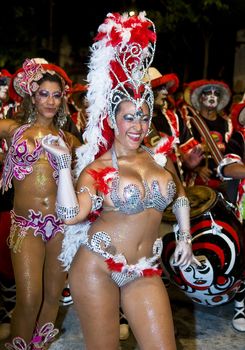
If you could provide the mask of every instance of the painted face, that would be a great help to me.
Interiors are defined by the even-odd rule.
[[[165,85],[163,85],[158,89],[157,90],[157,91],[155,95],[154,102],[155,106],[163,107],[162,106],[164,105],[166,97],[167,97],[168,93],[168,91]]]
[[[117,113],[116,119],[118,131],[118,135],[115,136],[118,141],[126,146],[130,148],[138,148],[141,143],[146,135],[148,131],[150,124],[150,120],[151,120],[147,104],[143,104],[142,107],[137,110],[135,105],[130,101],[123,101],[120,105],[119,109]]]
[[[42,116],[49,118],[53,118],[57,112],[61,104],[62,100],[63,94],[58,83],[49,81],[44,81],[36,92],[32,100],[36,107],[37,113],[37,115]]]
[[[8,86],[7,79],[3,77],[1,77],[0,80],[0,100],[4,101],[7,100],[8,96]]]
[[[220,97],[220,94],[219,90],[214,88],[209,88],[211,89],[203,90],[203,91],[201,95],[201,102],[206,108],[211,109],[216,109],[218,105]]]
[[[244,127],[245,127],[245,106],[241,111],[238,118],[238,122]]]
[[[194,266],[190,265],[189,267],[184,270],[181,269],[181,272],[184,278],[188,283],[188,285],[190,285],[197,289],[206,287],[207,288],[211,286],[213,282],[214,274],[213,268],[206,256],[196,256],[196,257],[199,261],[201,264],[201,266]]]

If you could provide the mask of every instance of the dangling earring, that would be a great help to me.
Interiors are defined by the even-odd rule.
[[[35,104],[31,104],[30,107],[30,108],[27,114],[28,114],[27,121],[27,123],[34,123],[36,119],[36,111]]]
[[[62,128],[65,124],[67,120],[67,114],[65,112],[64,106],[62,103],[58,110],[57,115],[57,124],[58,128]]]

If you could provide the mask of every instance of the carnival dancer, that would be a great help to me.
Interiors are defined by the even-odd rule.
[[[0,297],[1,301],[0,312],[0,340],[7,338],[10,334],[10,325],[11,313],[15,305],[15,282],[10,253],[8,246],[6,241],[10,231],[10,211],[13,206],[13,188],[4,194],[0,193]],[[0,73],[0,119],[12,118],[16,110],[17,106],[15,102],[10,98],[8,92],[11,75],[8,70],[2,69]],[[3,163],[8,149],[6,139],[0,139],[0,180],[2,175]]]
[[[244,229],[245,215],[245,102],[242,101],[241,103],[237,103],[232,106],[231,115],[234,131],[227,146],[226,155],[219,164],[217,171],[220,178],[228,180],[239,179],[238,186],[238,190],[234,191],[234,187],[232,185],[233,192],[236,192],[236,211],[238,219],[242,222]],[[235,313],[232,322],[232,326],[238,331],[245,332],[245,278],[243,278],[241,285],[235,297]]]
[[[184,91],[184,96],[185,102],[180,111],[185,121],[187,126],[196,140],[201,143],[205,152],[205,157],[199,165],[191,171],[187,171],[187,176],[189,185],[206,185],[214,189],[219,189],[226,196],[226,189],[221,188],[222,181],[217,177],[216,169],[225,152],[226,146],[231,136],[233,129],[231,119],[224,113],[224,109],[230,101],[231,93],[227,84],[221,81],[211,80],[200,80],[194,81],[187,85]]]
[[[65,98],[66,91],[71,84],[69,77],[60,67],[42,60],[34,59],[26,59],[22,67],[13,75],[10,85],[13,91],[23,99],[20,105],[19,110],[14,120],[8,119],[0,120],[0,136],[8,139],[9,149],[4,163],[2,189],[6,191],[14,185],[14,205],[11,214],[11,228],[8,242],[10,247],[16,285],[16,305],[12,315],[11,324],[11,343],[6,344],[6,349],[43,349],[55,336],[59,332],[54,327],[59,305],[59,299],[64,283],[66,274],[57,258],[60,253],[63,236],[64,226],[62,220],[57,217],[55,210],[55,202],[57,193],[58,169],[62,165],[43,149],[41,139],[48,134],[60,136],[71,151],[82,144],[73,135],[61,130],[61,126],[65,123],[67,108]]]
[[[57,162],[61,163],[56,208],[59,216],[69,227],[65,234],[62,253],[60,258],[69,271],[69,280],[74,303],[78,313],[85,343],[87,349],[117,349],[119,340],[119,316],[118,311],[120,304],[141,349],[176,349],[171,309],[167,293],[160,276],[159,261],[162,249],[162,241],[158,235],[162,214],[167,205],[174,200],[174,209],[179,225],[175,254],[175,264],[182,267],[198,263],[192,254],[189,213],[189,203],[171,160],[165,156],[165,152],[171,144],[172,139],[167,138],[153,151],[141,145],[149,129],[153,110],[153,94],[149,85],[141,81],[153,58],[156,40],[154,24],[142,12],[131,17],[127,14],[110,13],[100,27],[91,50],[88,78],[88,123],[84,134],[85,144],[77,151],[78,161],[75,171],[78,181],[74,192],[70,164],[70,152],[61,138],[50,135],[43,138],[42,143],[44,148],[57,158]]]

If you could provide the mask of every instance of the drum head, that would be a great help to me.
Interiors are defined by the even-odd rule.
[[[205,212],[211,208],[212,208],[216,201],[217,197],[217,196],[216,192],[212,189],[206,186],[190,186],[192,187],[187,187],[185,190],[188,198],[190,202],[190,219],[195,218],[201,215]],[[163,219],[161,220],[168,222],[175,222],[176,220],[175,216],[172,212],[172,203],[171,205],[167,207],[163,214]]]
[[[192,219],[191,223],[192,251],[196,258],[200,262],[200,266],[193,264],[185,268],[175,266],[174,255],[176,244],[175,232],[171,232],[164,235],[162,239],[163,243],[162,257],[163,269],[167,277],[171,281],[183,291],[195,302],[208,306],[215,306],[223,304],[231,300],[236,294],[239,288],[244,270],[244,229],[231,208],[221,195],[217,194],[217,199],[212,207],[200,216]]]

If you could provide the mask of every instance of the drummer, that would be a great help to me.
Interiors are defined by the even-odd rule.
[[[230,118],[225,112],[225,108],[229,103],[231,96],[231,92],[229,86],[225,83],[221,81],[203,79],[192,82],[186,85],[184,92],[184,98],[185,102],[179,110],[188,127],[194,138],[200,142],[205,152],[205,156],[199,165],[195,167],[192,171],[188,171],[187,177],[189,185],[201,185],[208,186],[213,189],[222,192],[227,198],[226,188],[225,184],[217,175],[216,170],[217,166],[223,157],[226,151],[226,147],[232,133],[232,123]]]
[[[203,151],[198,141],[194,139],[183,120],[177,112],[176,114],[175,102],[173,95],[177,90],[179,86],[179,77],[174,73],[162,75],[155,67],[150,67],[145,77],[146,82],[150,80],[154,95],[154,105],[153,116],[151,125],[151,129],[144,141],[146,146],[151,147],[155,146],[159,142],[160,138],[167,135],[175,138],[175,146],[170,156],[175,165],[182,182],[185,184],[183,174],[185,168],[192,169],[196,167],[201,161],[203,157]]]

